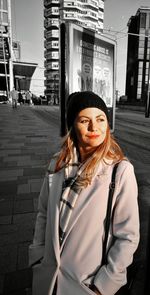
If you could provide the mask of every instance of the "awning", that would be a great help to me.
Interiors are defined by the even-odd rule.
[[[36,63],[32,63],[18,62],[13,62],[13,70],[14,76],[16,76],[22,78],[22,77],[26,78],[31,79],[32,76],[37,66],[37,64]]]
[[[18,62],[13,62],[13,69],[14,79],[15,85],[18,90],[21,90],[26,91],[30,89],[30,85],[32,77],[36,68],[38,64],[36,63]],[[0,75],[0,90],[5,90],[5,92],[7,88],[6,85],[6,77],[4,71],[4,69]],[[9,85],[9,72],[7,75],[8,83]],[[0,62],[0,64],[4,67],[3,63]]]

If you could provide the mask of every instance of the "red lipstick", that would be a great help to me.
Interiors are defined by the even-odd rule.
[[[92,139],[93,138],[94,139],[99,137],[99,135],[95,134],[91,135],[88,135],[88,137]]]

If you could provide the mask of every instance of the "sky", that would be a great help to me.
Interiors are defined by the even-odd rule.
[[[12,10],[12,15],[13,39],[19,41],[21,46],[21,61],[28,62],[34,62],[39,64],[33,76],[31,84],[31,91],[35,94],[39,95],[43,95],[44,91],[44,27],[43,4],[44,0],[11,0]],[[116,87],[119,91],[120,96],[125,94],[126,67],[127,49],[127,25],[128,21],[132,15],[135,15],[137,11],[140,6],[150,6],[150,0],[105,0],[104,9],[104,28],[109,36],[110,37],[115,35],[117,43],[117,50],[116,73]],[[114,33],[113,31],[116,31],[120,33]]]

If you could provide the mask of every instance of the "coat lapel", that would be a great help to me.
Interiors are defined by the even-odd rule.
[[[54,248],[54,249],[57,261],[59,262],[60,258],[59,236],[59,213],[60,199],[62,191],[62,185],[64,178],[64,170],[60,170],[60,171],[54,174],[50,174],[49,176],[50,186],[50,206],[51,224],[52,237]]]
[[[82,191],[80,194],[79,198],[75,207],[72,213],[69,223],[65,238],[61,246],[61,250],[62,252],[65,243],[71,231],[77,222],[79,218],[89,204],[92,200],[93,196],[93,190],[95,190],[95,186],[94,186],[91,184],[90,186],[82,190]],[[95,178],[99,175],[101,176],[102,172],[102,164],[100,164],[97,170],[96,174],[93,178],[92,183],[95,182]],[[101,182],[101,179],[100,180]],[[100,185],[100,182],[99,183]]]

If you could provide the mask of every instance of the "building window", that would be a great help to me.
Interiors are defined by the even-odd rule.
[[[8,9],[7,4],[7,0],[1,0],[0,3],[0,9],[7,10]]]
[[[142,77],[141,73],[138,77],[138,80],[139,82],[142,81]]]
[[[142,42],[140,39],[139,43],[139,47],[145,48],[144,47],[145,43],[144,39]]]
[[[145,78],[145,83],[148,84],[148,75],[146,75]]]
[[[141,13],[140,24],[141,29],[142,28],[146,28],[146,13]]]
[[[139,68],[138,74],[141,75],[143,70],[142,68]]]
[[[139,46],[138,54],[138,58],[143,59],[144,57],[144,48],[140,48]]]
[[[139,68],[143,68],[143,62],[141,60],[139,63]]]
[[[142,86],[142,81],[138,81],[138,88],[141,88]]]
[[[8,13],[3,13],[3,20],[1,20],[5,23],[8,23]]]
[[[140,100],[141,98],[141,94],[137,94],[137,100]]]

